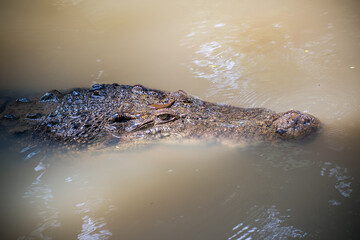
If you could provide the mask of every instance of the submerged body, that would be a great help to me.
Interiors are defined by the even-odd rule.
[[[259,141],[274,141],[282,139],[301,139],[316,132],[320,125],[319,120],[311,115],[292,110],[284,113],[279,113],[265,108],[242,108],[207,102],[191,96],[183,91],[169,92],[159,90],[149,89],[141,85],[132,86],[115,84],[107,85],[96,84],[89,89],[84,88],[71,90],[66,93],[61,93],[55,90],[47,93],[41,97],[29,99],[25,98],[10,102],[4,102],[1,108],[1,125],[6,127],[12,134],[29,135],[38,138],[56,142],[88,147],[92,145],[119,145],[127,143],[144,142],[164,138],[187,139],[201,139],[239,143]]]

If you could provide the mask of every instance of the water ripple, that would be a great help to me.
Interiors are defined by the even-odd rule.
[[[256,206],[252,207],[248,212],[248,217],[242,222],[235,226],[231,231],[236,232],[227,240],[241,240],[260,239],[267,240],[276,239],[280,240],[285,239],[302,239],[308,236],[308,234],[301,230],[293,226],[285,224],[286,222],[291,216],[289,215],[290,209],[288,209],[287,215],[282,215],[280,211],[274,205],[269,208],[262,207]]]
[[[104,218],[93,218],[87,215],[82,218],[83,221],[81,233],[78,235],[78,239],[81,240],[102,240],[109,239],[112,235],[112,233],[108,230],[102,228],[105,228],[107,224]]]
[[[334,187],[343,197],[347,197],[348,199],[351,195],[352,191],[351,185],[353,180],[353,177],[348,174],[348,169],[333,164],[329,162],[325,162],[322,167],[320,173],[321,176],[326,176],[335,178],[336,180]],[[336,204],[331,204],[334,205]]]
[[[50,186],[43,182],[43,177],[50,164],[45,161],[47,157],[43,157],[38,164],[34,169],[36,172],[40,173],[36,178],[34,182],[29,186],[23,196],[23,198],[28,199],[28,201],[36,210],[37,214],[39,218],[37,226],[28,236],[35,237],[41,239],[51,239],[51,237],[47,236],[46,233],[47,230],[57,228],[61,226],[59,219],[59,210],[53,207],[52,205],[54,198],[53,192]],[[26,236],[22,236],[18,239],[26,239]]]

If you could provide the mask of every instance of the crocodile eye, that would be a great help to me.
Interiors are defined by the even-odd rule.
[[[154,115],[155,115],[155,124],[162,124],[173,121],[179,118],[174,112],[167,109],[159,109],[158,111],[157,109]]]
[[[162,115],[158,115],[157,117],[159,120],[166,121],[167,121],[171,120],[175,117],[169,114],[160,114]]]

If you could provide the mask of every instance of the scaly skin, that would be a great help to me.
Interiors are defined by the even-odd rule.
[[[180,139],[194,139],[240,143],[259,141],[276,141],[280,140],[301,139],[316,132],[319,128],[320,124],[319,120],[311,115],[292,110],[284,113],[280,113],[262,108],[242,108],[219,104],[210,103],[188,95],[183,91],[169,92],[151,89],[139,85],[131,86],[114,84],[110,85],[101,85],[97,84],[90,89],[74,89],[63,94],[55,90],[46,94],[40,98],[22,99],[8,103],[2,107],[1,124],[7,128],[10,133],[35,136],[46,141],[57,142],[87,147],[94,145],[118,145],[139,142],[145,142],[163,138]]]

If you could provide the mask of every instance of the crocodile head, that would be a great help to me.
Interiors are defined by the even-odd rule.
[[[312,115],[293,110],[283,113],[276,112],[262,108],[242,108],[219,104],[210,103],[188,95],[184,91],[168,92],[161,92],[161,98],[150,89],[140,86],[134,86],[131,92],[141,94],[142,100],[138,107],[137,111],[131,111],[131,107],[124,105],[113,115],[107,120],[105,129],[113,136],[119,139],[120,142],[126,142],[138,140],[150,140],[162,138],[191,139],[197,139],[215,141],[226,141],[236,143],[241,143],[255,141],[270,141],[296,139],[301,139],[316,132],[319,128],[320,124],[319,120]]]
[[[113,84],[109,85],[96,84],[90,89],[75,89],[63,94],[57,91],[50,92],[39,98],[34,98],[27,101],[18,101],[7,105],[2,114],[2,123],[16,130],[12,132],[30,132],[44,139],[50,139],[60,143],[74,143],[87,146],[91,145],[124,144],[132,144],[165,138],[176,139],[197,139],[215,141],[226,141],[236,143],[240,143],[256,141],[275,141],[281,139],[301,139],[316,132],[320,125],[319,120],[311,115],[297,111],[291,111],[280,113],[264,108],[242,108],[207,102],[191,96],[182,91],[169,92],[151,89],[138,85],[133,86]]]

